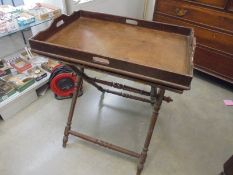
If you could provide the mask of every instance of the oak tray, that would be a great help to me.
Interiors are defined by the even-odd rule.
[[[50,27],[46,30],[41,32],[29,40],[33,52],[54,58],[69,64],[76,64],[106,72],[115,74],[135,80],[141,81],[146,83],[155,84],[182,91],[190,89],[190,85],[193,74],[193,58],[195,47],[195,39],[192,29],[178,26],[123,17],[84,11],[78,11],[69,16],[63,15],[53,21]]]

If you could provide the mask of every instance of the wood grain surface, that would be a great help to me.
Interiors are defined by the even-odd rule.
[[[187,1],[200,3],[212,6],[224,8],[226,1],[227,0],[187,0]]]
[[[154,19],[155,21],[184,26],[193,28],[197,42],[197,46],[196,53],[194,59],[194,66],[196,69],[214,76],[228,82],[233,83],[233,17],[233,0],[157,0],[155,6]]]
[[[190,28],[130,18],[93,12],[83,11],[78,11],[69,16],[62,15],[54,20],[50,27],[30,39],[29,42],[33,52],[73,65],[80,65],[83,67],[119,76],[128,79],[162,87],[168,90],[179,92],[190,89],[190,85],[193,75],[193,59],[195,51],[195,40],[193,30]]]
[[[47,42],[89,52],[108,57],[112,57],[120,59],[124,61],[135,62],[133,63],[144,65],[151,67],[157,67],[166,70],[178,73],[187,74],[189,73],[188,67],[189,61],[187,58],[188,37],[181,35],[134,26],[132,26],[106,21],[81,17],[80,19],[74,22],[54,35],[47,39]]]

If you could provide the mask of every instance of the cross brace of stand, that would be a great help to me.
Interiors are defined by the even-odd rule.
[[[151,88],[151,92],[149,92],[132,87],[116,83],[89,77],[89,76],[84,73],[84,68],[79,69],[75,66],[71,66],[74,71],[78,77],[77,81],[75,85],[78,89],[74,92],[68,117],[67,124],[65,128],[63,140],[63,147],[66,147],[68,140],[68,135],[72,135],[93,143],[118,152],[129,155],[133,157],[138,158],[137,175],[140,175],[143,169],[147,156],[147,154],[154,129],[159,113],[159,111],[163,101],[170,102],[173,100],[169,97],[165,97],[165,89],[153,87]],[[78,95],[80,90],[82,86],[83,80],[90,84],[97,88],[97,89],[103,93],[109,93],[113,94],[127,98],[144,102],[149,103],[153,105],[153,113],[150,120],[150,124],[147,133],[143,148],[141,153],[138,153],[104,141],[99,139],[94,138],[78,132],[71,129],[72,121],[77,100]],[[106,89],[99,85],[100,84],[127,91],[145,96],[150,97],[150,99],[141,97],[126,93]]]

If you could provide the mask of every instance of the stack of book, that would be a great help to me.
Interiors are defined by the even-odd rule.
[[[38,66],[36,66],[32,68],[27,71],[29,76],[33,78],[37,81],[39,81],[44,78],[47,77],[47,73]]]
[[[21,92],[33,84],[35,81],[33,77],[30,77],[25,74],[17,74],[15,75],[8,75],[3,78],[5,81],[11,83],[16,90],[20,92]]]
[[[33,53],[31,53],[30,49],[26,48],[25,47],[25,51],[12,58],[7,58],[3,60],[0,59],[0,102],[8,98],[16,92],[21,92],[23,91],[32,85],[37,81],[39,81],[48,76],[48,72],[50,72],[51,73],[56,66],[60,65],[61,64],[57,61],[51,60],[52,59],[45,58]]]
[[[14,68],[20,73],[22,73],[26,70],[30,69],[32,66],[29,62],[24,59],[20,57],[16,57],[10,60],[10,65]]]
[[[44,63],[41,64],[41,67],[45,70],[49,72],[53,72],[51,71],[57,66],[61,64],[57,61],[53,61],[55,60],[48,59],[48,61]]]
[[[15,89],[12,84],[8,82],[1,79],[0,80],[0,102],[1,102],[6,99],[12,95],[16,92]]]

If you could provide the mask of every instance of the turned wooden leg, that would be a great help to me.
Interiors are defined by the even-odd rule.
[[[143,149],[140,156],[138,165],[137,170],[137,175],[140,175],[144,167],[144,164],[146,160],[147,156],[147,154],[149,146],[153,133],[154,129],[159,113],[160,107],[161,107],[165,92],[165,90],[163,89],[159,89],[158,94],[157,98],[156,96],[156,101],[154,105],[154,109],[153,114],[151,118],[150,125],[147,134]]]
[[[65,148],[68,141],[69,131],[71,130],[71,126],[74,112],[76,103],[77,101],[77,99],[80,93],[81,87],[82,89],[82,84],[83,82],[82,77],[79,77],[77,82],[75,83],[75,87],[77,87],[77,90],[74,92],[72,100],[70,109],[68,117],[67,124],[65,128],[63,140],[63,147]],[[84,71],[83,67],[81,70],[82,71]]]
[[[151,86],[151,90],[150,95],[151,100],[154,102],[156,101],[157,91],[157,87],[153,86]]]

